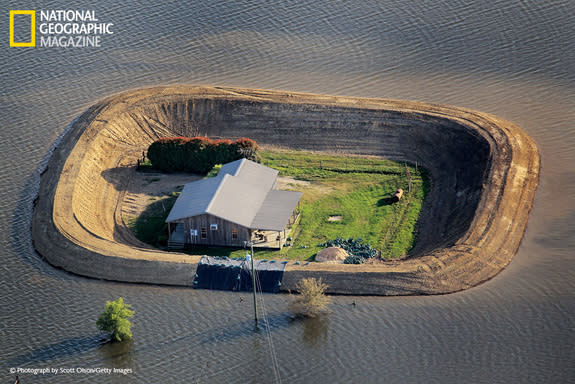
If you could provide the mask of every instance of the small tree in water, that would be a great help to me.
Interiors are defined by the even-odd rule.
[[[107,301],[105,309],[101,314],[96,322],[96,324],[100,330],[110,333],[111,340],[120,342],[132,338],[132,334],[130,328],[132,324],[128,319],[134,315],[135,311],[131,310],[129,304],[125,304],[122,297],[121,297],[115,301]]]
[[[315,317],[323,313],[327,312],[327,308],[330,301],[325,292],[328,287],[327,284],[323,283],[321,277],[320,279],[310,278],[305,278],[300,280],[296,287],[299,295],[295,297],[289,306],[290,311],[297,316],[308,317]]]

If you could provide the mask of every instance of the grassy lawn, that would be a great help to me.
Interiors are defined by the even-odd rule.
[[[398,163],[376,157],[341,155],[288,150],[267,150],[261,152],[262,164],[280,171],[280,177],[288,177],[287,189],[303,191],[300,220],[291,230],[292,245],[279,251],[256,250],[256,258],[269,259],[310,260],[321,248],[318,244],[337,237],[348,238],[359,238],[381,251],[383,258],[396,258],[405,254],[414,246],[416,239],[414,233],[422,202],[428,189],[428,182],[423,170],[407,165],[412,178],[412,192],[408,193],[409,186],[404,163]],[[138,238],[153,245],[160,246],[164,244],[166,233],[163,229],[163,223],[176,197],[170,197],[160,202],[152,204],[144,214],[128,223]],[[216,247],[194,249],[192,253],[237,257],[245,257],[245,250]],[[406,191],[400,203],[392,203],[391,195],[398,187]]]
[[[408,166],[412,179],[412,194],[407,193],[409,187],[404,164],[375,157],[340,155],[285,150],[287,151],[262,151],[263,164],[279,170],[281,175],[310,182],[308,186],[292,185],[292,189],[303,191],[301,219],[293,234],[294,239],[293,246],[278,252],[283,258],[300,260],[309,258],[323,248],[317,245],[335,237],[349,238],[359,238],[381,251],[384,258],[393,258],[401,256],[408,252],[415,243],[414,231],[422,202],[428,187],[427,180],[419,168]],[[397,188],[402,188],[406,193],[401,201],[393,204],[390,197]]]

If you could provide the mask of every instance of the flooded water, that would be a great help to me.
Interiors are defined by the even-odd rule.
[[[134,1],[69,2],[67,9],[94,9],[102,22],[114,22],[114,34],[103,38],[101,48],[8,48],[8,22],[0,26],[4,42],[0,50],[0,197],[1,249],[0,278],[0,376],[5,383],[15,380],[9,368],[129,368],[131,373],[20,374],[21,383],[132,383],[185,382],[240,383],[491,383],[502,382],[575,383],[575,281],[574,276],[575,216],[575,2],[567,0],[545,1],[440,2],[416,1],[197,1],[189,3],[167,1],[142,5]],[[271,333],[253,329],[251,302],[234,293],[112,283],[76,277],[47,265],[32,248],[29,227],[39,172],[50,149],[74,117],[103,96],[137,87],[181,83],[251,87],[346,95],[406,99],[453,104],[499,115],[520,125],[536,140],[542,155],[541,181],[525,237],[511,265],[493,280],[465,292],[437,297],[334,297],[329,316],[303,321],[289,318],[286,295],[265,295]],[[120,345],[103,345],[94,323],[105,302],[121,296],[135,309],[133,342]],[[3,2],[2,12],[34,6],[19,2]],[[61,2],[44,1],[35,9],[61,9]]]

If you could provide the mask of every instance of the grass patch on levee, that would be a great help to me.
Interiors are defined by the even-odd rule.
[[[383,258],[397,258],[409,252],[416,240],[416,225],[423,200],[429,187],[425,171],[407,163],[412,179],[412,192],[408,193],[409,185],[406,173],[406,165],[373,156],[357,156],[303,151],[274,149],[261,151],[262,164],[280,171],[280,177],[287,177],[284,188],[303,192],[300,218],[291,231],[291,245],[279,251],[256,249],[256,258],[265,259],[309,260],[323,248],[318,245],[336,237],[360,239],[381,251]],[[152,245],[164,247],[167,233],[164,221],[175,200],[174,196],[152,204],[140,217],[132,219],[129,223],[137,238]],[[192,248],[189,253],[217,256],[244,257],[247,250],[221,247]],[[400,202],[392,203],[391,196],[400,187],[406,192]]]
[[[167,246],[168,234],[168,226],[165,221],[180,192],[173,192],[169,195],[159,197],[158,200],[149,205],[143,213],[136,217],[132,216],[128,216],[123,219],[137,239],[158,248],[164,248]]]
[[[279,257],[301,260],[308,259],[322,249],[319,244],[337,237],[348,238],[359,238],[381,251],[383,258],[396,258],[406,254],[414,246],[416,239],[415,229],[422,203],[428,189],[427,179],[422,168],[407,164],[412,180],[412,192],[408,193],[409,185],[406,173],[406,164],[371,156],[357,156],[290,150],[267,150],[262,152],[262,163],[267,166],[279,170],[281,176],[294,178],[294,183],[288,183],[289,188],[303,192],[300,221],[292,231],[293,245],[275,253]],[[391,196],[400,187],[406,192],[400,202],[392,203]],[[310,182],[303,185],[296,180]]]

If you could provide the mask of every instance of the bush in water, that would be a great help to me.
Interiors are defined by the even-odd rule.
[[[111,340],[119,342],[130,339],[133,337],[130,329],[132,324],[128,319],[134,315],[135,311],[131,310],[129,304],[125,304],[122,297],[121,297],[115,301],[107,301],[105,309],[101,314],[96,322],[96,324],[101,331],[110,333]]]
[[[323,283],[321,279],[309,278],[304,278],[299,281],[296,287],[299,293],[292,301],[289,306],[290,311],[297,316],[306,317],[315,317],[323,313],[327,312],[327,308],[330,300],[325,294],[326,289],[328,288],[327,284]]]

